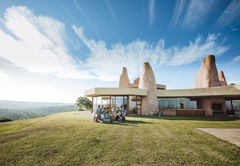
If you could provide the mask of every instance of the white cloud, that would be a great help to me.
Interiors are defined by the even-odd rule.
[[[90,87],[69,87],[62,87],[60,88],[55,86],[35,84],[34,85],[22,80],[16,79],[14,79],[14,80],[7,84],[0,84],[0,92],[1,90],[0,96],[0,100],[12,100],[21,101],[42,102],[57,102],[74,103],[77,98],[78,97],[84,94],[82,92]]]
[[[0,52],[0,56],[10,61],[16,65],[24,68],[33,73],[54,74],[60,77],[67,78],[83,79],[96,78],[90,75],[89,71],[82,71],[78,70],[78,65],[72,57],[68,54],[68,50],[64,42],[64,38],[66,38],[65,29],[65,25],[62,23],[52,18],[43,16],[35,16],[30,9],[21,6],[17,7],[12,7],[7,9],[2,21],[7,29],[9,30],[12,36],[8,34],[0,29],[0,43],[1,47]]]
[[[183,12],[184,6],[186,4],[186,0],[177,0],[175,6],[173,17],[172,17],[170,26],[173,27],[176,25]]]
[[[113,10],[108,0],[106,0],[107,5],[111,14],[114,19],[115,22],[118,23],[117,19]]]
[[[210,33],[205,41],[202,40],[204,39],[200,36],[197,37],[194,43],[193,44],[190,40],[189,45],[190,46],[185,46],[181,48],[174,46],[172,48],[172,55],[170,59],[169,64],[172,65],[177,66],[185,64],[189,64],[198,60],[201,60],[208,55],[214,55],[216,56],[221,55],[226,52],[229,48],[229,46],[224,46],[220,44],[217,43],[216,40],[219,35],[211,34]]]
[[[87,67],[92,67],[91,71],[97,75],[100,80],[111,81],[117,81],[122,70],[122,67],[127,67],[128,71],[129,77],[132,78],[139,76],[143,62],[148,61],[152,67],[158,67],[164,65],[177,66],[194,62],[201,60],[208,55],[213,54],[217,56],[221,55],[229,49],[229,46],[223,46],[215,41],[219,35],[209,34],[206,40],[205,40],[200,36],[197,37],[194,43],[189,41],[189,46],[180,47],[176,46],[173,46],[169,48],[165,48],[165,43],[164,39],[159,40],[159,42],[155,44],[151,44],[146,41],[142,41],[138,39],[128,44],[124,45],[120,43],[112,44],[111,49],[107,49],[105,41],[98,41],[90,40],[85,37],[83,33],[83,27],[78,28],[74,24],[72,27],[76,33],[82,41],[89,49],[91,53],[90,54],[84,65]]]
[[[217,0],[191,0],[191,1],[184,19],[183,23],[183,27],[188,29],[190,28],[194,28],[198,26],[200,26],[204,23],[207,18],[208,14],[217,6],[218,2]]]
[[[155,0],[149,0],[149,19],[150,27],[153,23],[154,19],[154,12]]]
[[[0,83],[8,82],[10,80],[10,76],[8,75],[4,72],[0,70]]]
[[[240,4],[239,0],[232,0],[230,4],[228,6],[220,16],[215,23],[213,27],[218,28],[223,28],[231,24],[234,20],[239,19],[236,17],[240,16]]]
[[[235,28],[234,27],[233,31],[237,31],[239,29]]]
[[[232,60],[233,63],[238,62],[240,62],[240,55],[238,56],[237,56],[234,58]]]

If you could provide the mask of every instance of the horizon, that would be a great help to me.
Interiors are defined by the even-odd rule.
[[[156,78],[156,83],[166,85],[166,89],[190,89],[194,88],[195,79],[203,59],[209,55],[215,55],[218,72],[222,70],[228,83],[240,84],[240,75],[236,73],[240,72],[240,49],[239,45],[240,33],[240,0],[234,0],[213,0],[209,1],[205,0],[193,1],[180,0],[164,1],[146,0],[138,1],[134,0],[128,1],[99,0],[85,1],[80,0],[64,1],[40,1],[36,2],[25,0],[0,1],[0,100],[29,102],[68,103],[75,103],[78,96],[84,96],[84,91],[96,87],[117,87],[119,78],[122,72],[122,67],[126,67],[131,84],[141,74],[142,64],[146,61],[150,63]]]

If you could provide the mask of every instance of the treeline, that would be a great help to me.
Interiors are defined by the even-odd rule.
[[[34,108],[10,109],[6,109],[0,108],[0,118],[3,117],[11,118],[14,120],[25,119],[29,119],[34,118],[47,116],[47,115],[56,113],[65,112],[74,111],[78,110],[78,107],[74,105],[71,105],[67,106],[52,106],[46,107]]]

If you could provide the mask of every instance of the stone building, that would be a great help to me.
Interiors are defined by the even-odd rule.
[[[124,67],[121,75],[120,75],[118,88],[100,88],[96,87],[85,91],[84,95],[88,97],[92,97],[93,105],[92,110],[96,109],[97,105],[100,105],[108,109],[115,110],[119,107],[124,106],[127,112],[127,115],[132,115],[153,116],[161,113],[166,116],[220,116],[233,115],[235,111],[240,110],[240,85],[228,86],[223,71],[218,72],[215,63],[215,55],[210,55],[204,58],[201,66],[197,74],[195,81],[194,89],[166,90],[166,85],[156,84],[155,76],[151,67],[148,62],[143,63],[143,65],[140,78],[136,78],[133,83],[130,83],[126,68]]]

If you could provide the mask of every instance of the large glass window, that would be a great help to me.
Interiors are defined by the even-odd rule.
[[[129,114],[136,114],[137,112],[137,108],[136,105],[137,107],[136,103],[137,99],[136,101],[136,96],[129,96]]]
[[[158,103],[159,109],[196,109],[197,107],[197,102],[195,101],[190,101],[190,99],[186,98],[158,98]]]
[[[97,99],[96,101],[97,97],[93,97],[93,102],[92,100],[93,104],[93,113],[95,111],[97,107],[97,102],[96,104]]]
[[[111,96],[111,111],[113,112],[116,108],[116,96]]]
[[[104,108],[109,109],[111,109],[111,111],[115,111],[117,108],[118,106],[121,109],[124,105],[124,108],[127,112],[128,104],[127,106],[128,102],[128,96],[101,96],[97,97],[93,97],[93,112],[98,106],[99,105]],[[134,102],[134,107],[136,107],[136,102]],[[135,109],[136,111],[136,108],[132,108],[133,110]]]
[[[112,109],[110,107],[110,103],[111,97],[109,96],[102,96],[102,107],[106,108],[107,109]]]
[[[240,110],[240,100],[232,100],[233,110]]]
[[[118,106],[120,110],[123,105],[123,96],[116,96],[116,109]]]
[[[227,100],[224,102],[226,103],[226,107],[227,111],[232,111],[231,101]]]

